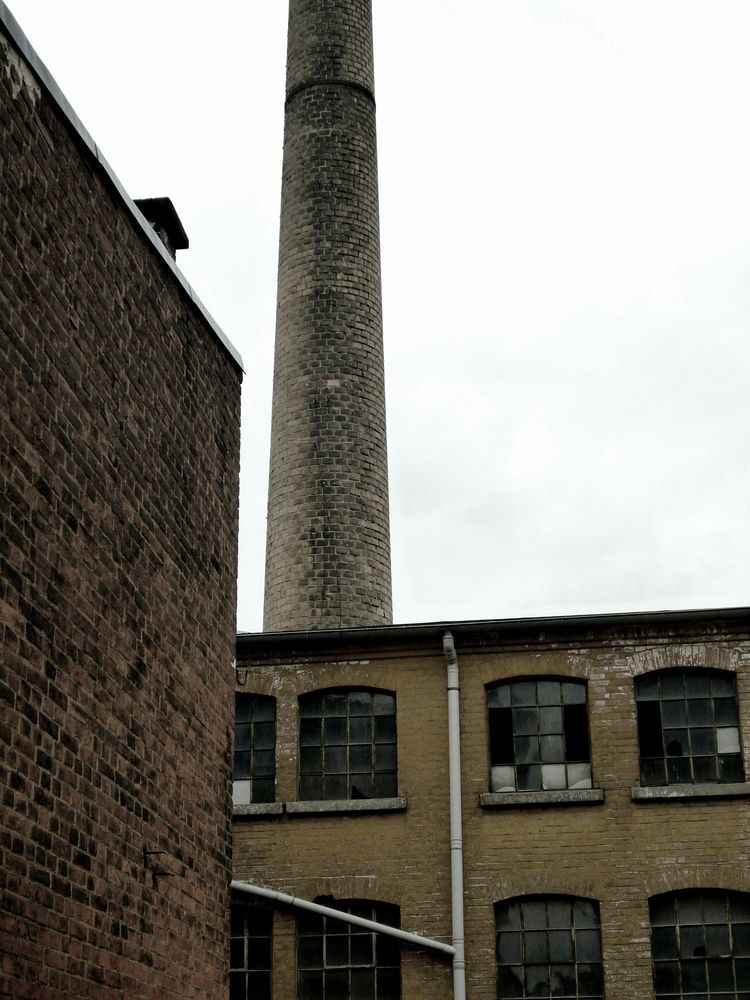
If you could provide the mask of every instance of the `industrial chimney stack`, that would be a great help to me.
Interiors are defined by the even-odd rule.
[[[391,622],[391,586],[373,59],[371,0],[290,0],[280,246],[266,565],[264,630],[313,629],[386,624]]]

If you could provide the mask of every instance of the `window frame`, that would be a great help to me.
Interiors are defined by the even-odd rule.
[[[230,923],[229,1000],[271,1000],[273,988],[273,909],[248,903],[233,898],[231,902]],[[237,949],[235,942],[242,941],[242,963],[236,963]],[[267,961],[262,961],[263,955],[255,963],[253,955],[267,949]],[[239,922],[243,925],[241,933],[236,933]],[[240,977],[245,980],[240,987]]]
[[[745,783],[745,773],[736,679],[734,671],[687,666],[651,671],[633,678],[638,750],[640,788],[651,789],[707,785],[714,788]],[[736,749],[720,751],[720,732],[726,747],[736,745]]]
[[[688,1000],[708,995],[733,1000],[750,995],[750,893],[723,889],[695,888],[659,894],[649,898],[649,919],[654,995],[657,1000]],[[737,983],[738,970],[744,981]],[[736,912],[742,919],[732,919]]]
[[[502,679],[485,685],[488,768],[490,795],[510,796],[587,793],[594,789],[587,679],[561,675],[533,675]],[[565,688],[584,697],[565,700]],[[500,713],[506,715],[506,722],[499,722]],[[541,692],[540,683],[548,689]],[[529,689],[534,685],[533,699]],[[513,785],[508,782],[512,772]],[[585,742],[585,752],[579,751]]]
[[[495,933],[496,992],[498,1000],[522,1000],[528,996],[543,1000],[558,997],[574,1000],[603,1000],[604,989],[600,907],[598,900],[562,893],[521,895],[498,901],[494,903]],[[574,991],[553,992],[553,975],[561,976],[573,969]],[[559,919],[559,913],[567,907],[570,919],[565,923]],[[583,981],[584,976],[592,977],[587,989]],[[540,904],[544,904],[544,920],[540,918]],[[558,954],[553,961],[552,948],[558,948]],[[546,984],[547,993],[538,992]]]
[[[397,698],[395,691],[366,686],[348,686],[319,689],[299,695],[298,766],[298,788],[299,802],[368,802],[397,797],[398,777]]]
[[[277,700],[274,696],[252,692],[235,691],[235,732],[233,752],[232,791],[233,807],[241,807],[270,805],[276,802],[276,784]],[[239,793],[238,785],[247,786],[249,800]],[[258,798],[258,786],[267,791]],[[244,704],[250,707],[249,714],[240,707]],[[260,710],[262,717],[256,719],[256,710]],[[238,760],[242,754],[246,759]]]
[[[332,988],[346,983],[347,995],[359,998],[363,993],[351,993],[358,979],[360,988],[370,990],[365,1000],[400,1000],[402,992],[401,973],[401,942],[395,937],[357,926],[326,915],[300,911],[297,915],[297,1000],[313,996],[325,1000],[328,979]],[[341,911],[400,928],[400,910],[397,905],[369,899],[345,899],[332,902],[326,898],[325,904]],[[369,961],[365,960],[369,946]]]

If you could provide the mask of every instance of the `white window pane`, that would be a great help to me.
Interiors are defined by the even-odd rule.
[[[247,780],[233,781],[233,803],[237,805],[246,804],[250,804],[251,800],[251,781]]]
[[[576,763],[567,766],[568,788],[573,789],[587,789],[592,787],[591,766],[589,763]]]
[[[564,764],[543,764],[541,769],[542,773],[542,789],[555,790],[566,788],[566,769]]]
[[[717,748],[718,753],[722,754],[727,753],[739,753],[740,749],[739,738],[739,731],[737,727],[728,727],[724,728],[717,728],[716,732]]]
[[[492,791],[495,792],[515,790],[515,781],[514,768],[511,766],[493,766],[491,770]]]

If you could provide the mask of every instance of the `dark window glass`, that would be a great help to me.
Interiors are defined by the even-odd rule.
[[[298,1000],[337,1000],[400,1000],[400,947],[397,939],[328,917],[302,912],[298,917]],[[398,906],[368,901],[354,900],[332,903],[335,908],[347,913],[394,927],[400,926]]]
[[[300,697],[300,796],[301,800],[338,799],[362,799],[397,795],[396,710],[395,695],[361,690],[343,691],[317,692]]]
[[[235,805],[273,802],[275,798],[276,701],[273,697],[239,693],[235,693],[235,738],[233,780],[233,800]]]
[[[746,1000],[750,985],[750,968],[746,957],[750,935],[750,895],[702,891],[661,895],[650,901],[651,932],[654,986],[657,1000],[680,1000],[702,996],[723,1000]]]
[[[526,897],[495,904],[498,998],[566,998],[570,1000],[600,1000],[603,996],[602,958],[598,905],[592,901],[567,897]]]
[[[230,1000],[271,1000],[272,938],[272,911],[259,907],[249,906],[233,902],[231,907],[230,970]]]
[[[592,788],[588,719],[585,682],[544,679],[518,681],[496,685],[487,689],[488,725],[492,791],[585,788]]]
[[[740,746],[734,675],[724,672],[685,670],[672,670],[635,679],[641,781],[642,785],[660,785],[672,783],[724,782],[744,781],[744,774]]]

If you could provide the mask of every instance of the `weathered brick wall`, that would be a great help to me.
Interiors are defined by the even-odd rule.
[[[442,654],[438,643],[431,657],[382,657],[377,653],[337,662],[335,658],[309,661],[303,658],[250,670],[243,690],[277,697],[277,800],[294,801],[298,796],[298,696],[315,689],[341,685],[380,688],[397,693],[399,794],[407,797],[409,807],[403,812],[288,816],[234,822],[234,877],[311,899],[321,895],[374,899],[400,906],[402,928],[444,941],[450,941],[450,916],[445,902],[450,899],[447,776],[447,714]],[[403,949],[403,997],[437,1000],[450,995],[451,959],[431,952]],[[289,1000],[296,992],[296,960],[293,916],[277,913],[275,923],[274,1000]],[[240,653],[237,665],[245,663]]]
[[[629,628],[539,629],[515,636],[485,633],[479,642],[456,633],[460,672],[468,996],[476,1000],[496,997],[494,902],[525,893],[563,893],[598,899],[601,910],[606,995],[609,1000],[651,1000],[652,994],[648,896],[680,888],[723,888],[750,891],[750,828],[747,799],[633,802],[630,789],[640,783],[633,678],[652,669],[691,667],[721,668],[737,673],[746,773],[750,773],[750,632],[746,623],[725,624],[672,623]],[[328,686],[374,686],[397,692],[399,791],[409,801],[406,812],[377,815],[292,816],[234,821],[235,876],[308,898],[321,894],[376,898],[400,904],[403,928],[450,941],[450,897],[445,670],[438,631],[432,641],[385,638],[380,641],[351,634],[323,642],[297,641],[293,656],[259,636],[251,646],[239,641],[239,664],[249,666],[244,690],[278,697],[277,799],[288,802],[297,796],[297,698],[300,693]],[[604,803],[489,809],[479,806],[479,795],[490,790],[485,685],[501,680],[529,676],[573,677],[588,681],[594,786],[604,790]],[[446,1000],[452,995],[449,960],[404,950],[403,996]],[[276,1000],[294,995],[294,919],[276,914]]]
[[[723,888],[750,891],[750,826],[747,799],[633,802],[630,790],[640,783],[633,677],[648,671],[673,667],[721,668],[736,672],[746,771],[750,773],[750,637],[747,632],[726,631],[719,623],[711,627],[596,633],[571,639],[546,635],[491,653],[459,654],[462,674],[464,805],[465,814],[468,980],[471,997],[495,998],[494,969],[493,902],[525,893],[569,893],[600,901],[606,996],[611,1000],[646,1000],[653,997],[648,902],[650,895],[683,888]],[[567,676],[588,680],[594,786],[604,789],[605,803],[560,807],[484,810],[478,807],[478,793],[488,791],[488,761],[484,685],[501,679],[544,675]]]
[[[9,40],[0,33],[0,312],[3,332],[0,338],[3,529],[0,541],[0,627],[4,635],[0,685],[3,805],[0,814],[1,945],[0,995],[31,998],[223,998],[226,992],[229,849],[228,769],[231,743],[238,483],[240,371],[119,199]],[[156,865],[174,874],[154,881],[150,869]]]
[[[375,118],[370,0],[293,0],[290,4],[285,132],[269,500],[264,627],[268,629],[318,628],[388,623],[392,619]]]

